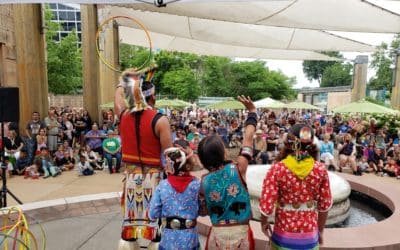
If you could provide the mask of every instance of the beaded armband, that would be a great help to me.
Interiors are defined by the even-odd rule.
[[[253,156],[253,148],[248,146],[245,146],[241,147],[239,154],[240,155],[244,157],[249,161],[251,161]]]

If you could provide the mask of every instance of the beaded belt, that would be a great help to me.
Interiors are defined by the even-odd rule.
[[[292,203],[294,204],[289,203],[287,204],[279,203],[279,208],[285,211],[314,211],[316,208],[316,202],[312,200],[302,203]]]

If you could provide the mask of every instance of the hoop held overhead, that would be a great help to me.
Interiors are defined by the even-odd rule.
[[[96,33],[96,51],[100,60],[110,69],[114,71],[119,72],[121,73],[122,71],[116,68],[106,61],[102,55],[101,55],[99,47],[99,35],[105,25],[109,23],[112,20],[119,18],[124,18],[130,20],[136,24],[144,31],[149,44],[149,53],[148,57],[144,62],[138,69],[140,70],[146,67],[146,65],[150,62],[152,55],[152,42],[151,38],[147,29],[141,22],[134,18],[127,16],[122,16],[118,15],[120,16],[112,16],[103,21],[100,25]]]

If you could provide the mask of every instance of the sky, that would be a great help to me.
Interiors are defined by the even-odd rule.
[[[267,60],[267,65],[269,69],[282,71],[285,74],[290,77],[295,76],[297,80],[297,84],[294,86],[295,88],[310,87],[318,87],[318,81],[309,81],[304,74],[302,70],[302,61],[273,60]],[[384,34],[366,33],[344,32],[335,32],[329,31],[335,34],[352,39],[358,41],[373,45],[378,45],[383,42],[390,43],[395,35],[391,34]],[[392,11],[400,14],[400,1],[374,0],[369,0],[369,1]],[[352,60],[358,55],[372,55],[369,53],[358,53],[346,52],[342,53],[346,59]],[[367,78],[374,76],[374,70],[368,68],[368,74]]]

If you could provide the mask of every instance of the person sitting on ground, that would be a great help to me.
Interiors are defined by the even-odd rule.
[[[62,171],[66,171],[74,169],[75,159],[71,157],[69,153],[66,151],[63,152],[64,156],[60,160],[56,160],[56,164]]]
[[[41,153],[35,157],[35,163],[37,159],[41,161],[40,167],[39,165],[37,165],[38,169],[39,172],[43,174],[43,178],[47,178],[51,175],[52,177],[56,177],[57,175],[61,173],[61,171],[58,167],[54,166],[49,155],[49,152],[47,148],[43,147],[42,149],[41,147]]]
[[[164,154],[166,161],[165,171],[168,176],[166,180],[162,180],[156,189],[150,203],[150,219],[161,219],[163,227],[161,241],[159,245],[159,249],[199,249],[200,245],[196,223],[199,211],[199,200],[200,182],[193,176],[189,172],[195,164],[193,154],[189,147],[184,148],[180,147],[172,147],[165,150]]]
[[[77,168],[79,175],[87,176],[92,175],[95,173],[91,165],[84,155],[80,155],[79,161],[77,165]]]
[[[343,144],[339,144],[338,146],[339,156],[339,172],[342,172],[343,168],[348,163],[353,171],[353,174],[357,175],[357,167],[355,155],[356,153],[355,145],[352,141],[352,137],[349,133],[345,133],[347,134],[344,134],[344,139]]]
[[[370,153],[369,156],[368,162],[371,168],[373,168],[376,174],[384,175],[383,174],[383,168],[386,161],[386,158],[382,149],[377,147],[375,147],[373,152]]]
[[[27,153],[26,149],[22,148],[20,152],[20,158],[16,161],[16,165],[14,169],[12,170],[12,174],[15,175],[24,175],[25,173],[26,168],[30,166],[30,160]]]
[[[87,161],[89,162],[93,169],[98,170],[103,170],[102,163],[103,165],[103,162],[95,151],[93,151],[91,147],[88,145],[86,145],[85,150],[83,150],[82,149],[81,154],[85,156]]]
[[[59,166],[58,162],[62,160],[64,157],[64,148],[63,144],[59,144],[61,145],[58,145],[57,150],[54,154],[54,160],[53,160],[57,166]]]
[[[320,158],[325,164],[325,166],[328,166],[328,170],[335,170],[336,168],[334,162],[334,146],[332,141],[330,141],[330,135],[328,134],[324,134],[323,137],[323,141],[320,142]]]
[[[74,153],[72,147],[70,146],[68,141],[66,140],[64,140],[63,143],[64,148],[64,152],[68,152],[68,155],[71,157],[73,157]]]
[[[390,176],[400,178],[400,167],[397,165],[395,160],[394,159],[390,159],[386,165],[385,165],[383,169],[382,169],[384,173]]]
[[[35,158],[35,159],[32,165],[26,168],[24,174],[24,178],[26,179],[30,177],[30,178],[34,179],[38,179],[40,175],[39,169],[42,168],[42,160],[39,158]]]
[[[12,163],[15,164],[15,161],[19,159],[21,150],[24,146],[24,144],[21,139],[20,136],[18,136],[16,131],[14,130],[9,130],[8,135],[8,137],[5,137],[4,140],[4,146],[5,156],[9,156]]]
[[[115,137],[114,139],[114,131],[112,130],[108,130],[107,135],[108,133],[108,138],[106,138],[103,142],[103,148],[104,156],[106,159],[108,164],[109,172],[111,175],[113,172],[113,167],[115,167],[115,171],[118,173],[120,172],[121,162],[121,154],[120,149],[121,151],[121,146],[119,142]],[[112,159],[114,156],[116,159],[116,166],[113,166]]]

